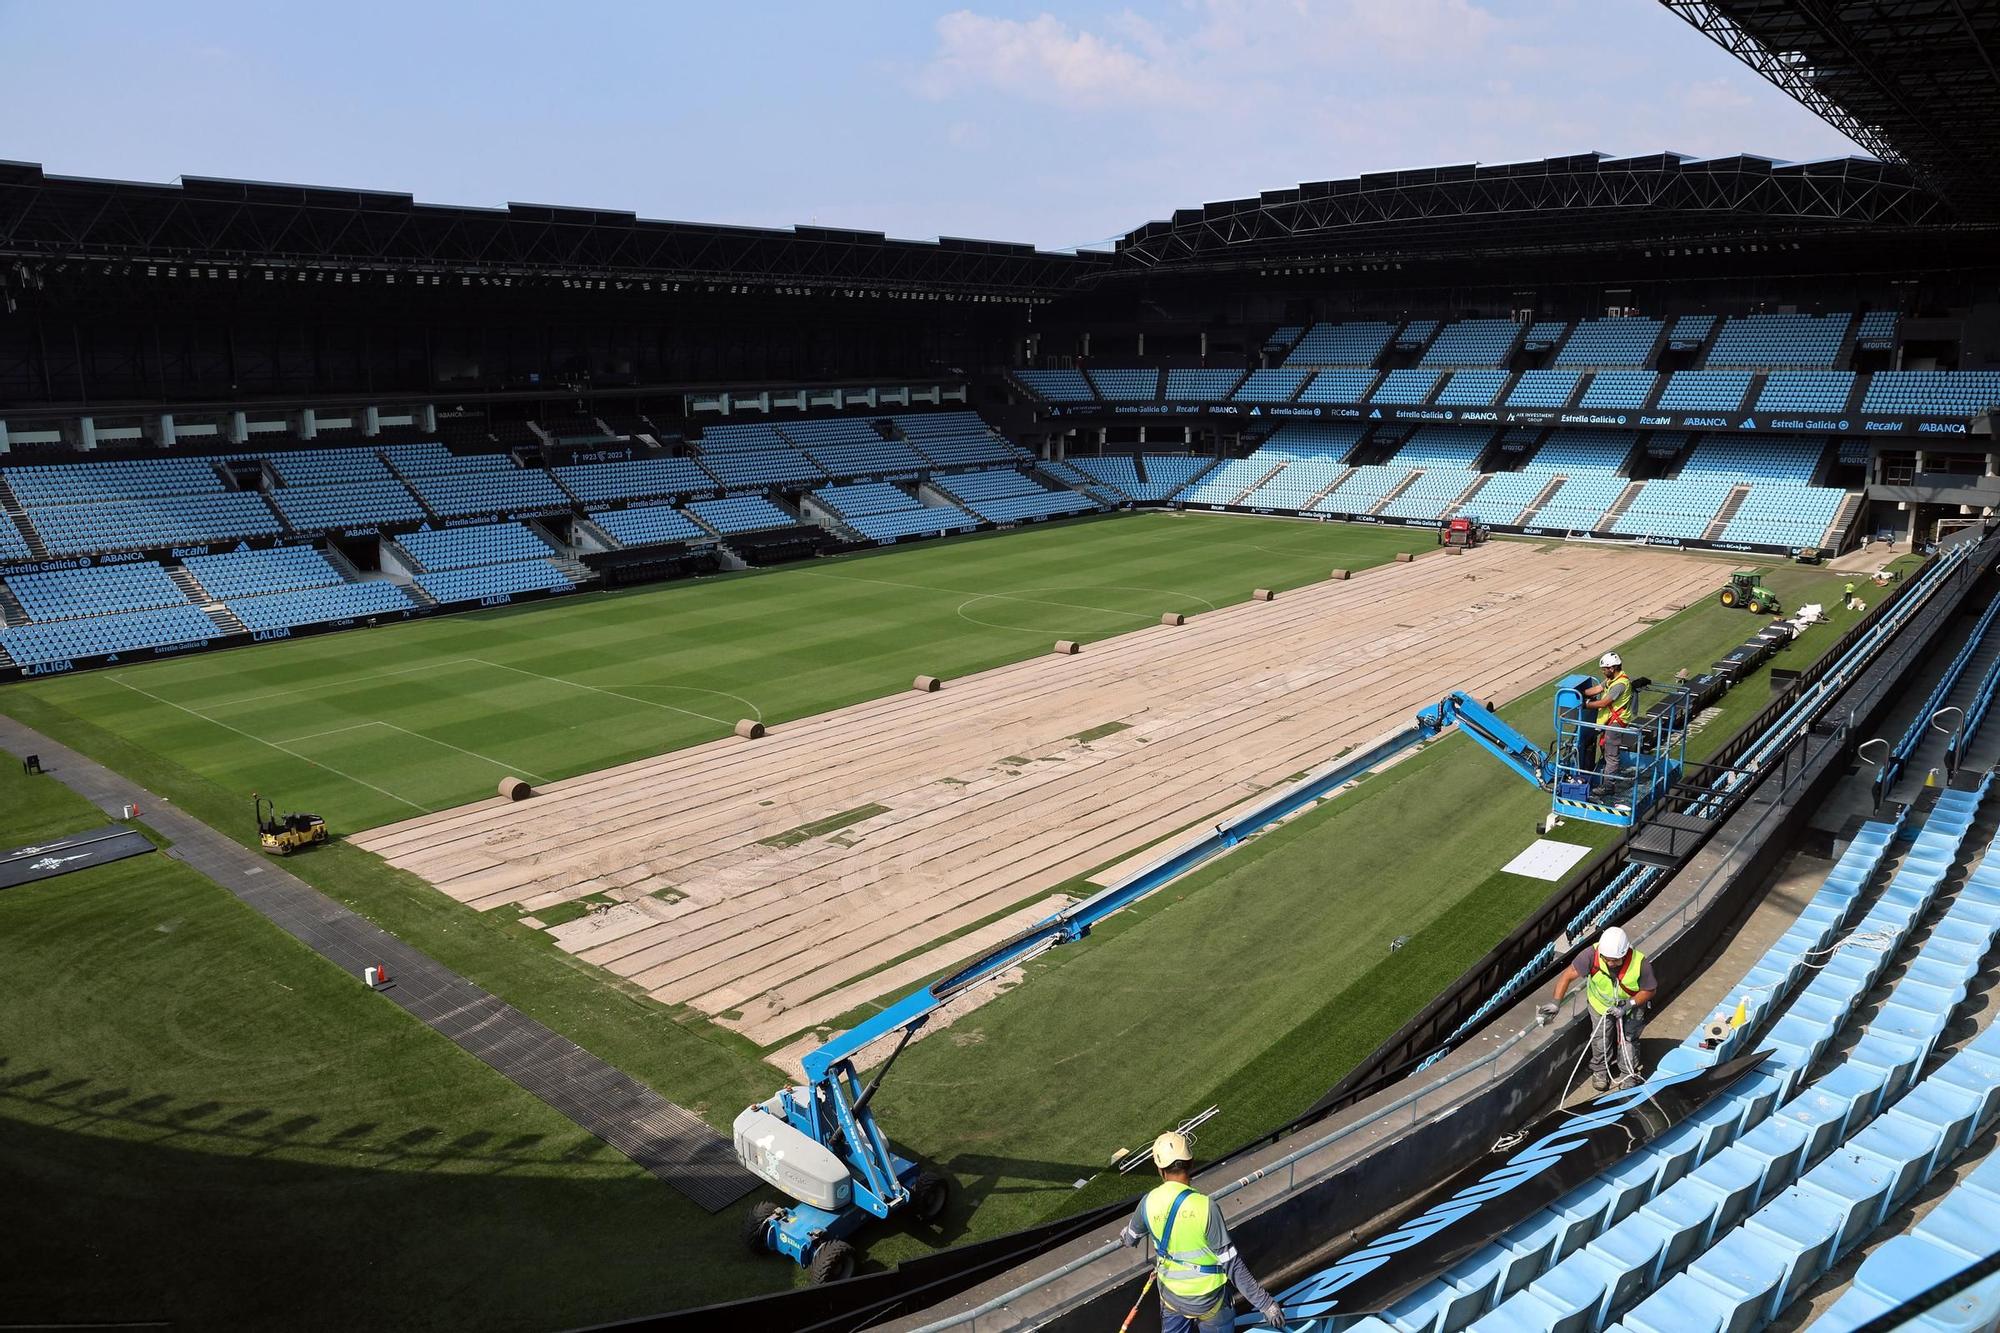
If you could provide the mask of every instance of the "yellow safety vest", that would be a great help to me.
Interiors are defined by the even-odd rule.
[[[1620,999],[1628,1000],[1639,992],[1642,973],[1643,953],[1635,948],[1630,951],[1622,972],[1615,977],[1607,968],[1601,956],[1593,953],[1593,962],[1587,990],[1588,1003],[1593,1012],[1599,1014],[1606,1013]]]
[[[1182,1183],[1166,1181],[1149,1192],[1146,1201],[1146,1216],[1149,1234],[1154,1244],[1159,1281],[1164,1289],[1185,1300],[1196,1301],[1219,1290],[1228,1280],[1215,1252],[1207,1244],[1211,1199]],[[1171,1234],[1166,1234],[1171,1214]],[[1183,1200],[1175,1209],[1176,1200]]]
[[[1632,692],[1629,679],[1621,668],[1605,680],[1604,691],[1605,701],[1597,705],[1599,712],[1598,721],[1600,725],[1619,726],[1629,725]],[[1625,687],[1622,695],[1612,699],[1612,686],[1622,681]]]

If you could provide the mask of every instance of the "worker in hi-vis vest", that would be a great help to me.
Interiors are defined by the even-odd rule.
[[[1610,1089],[1614,1057],[1623,1083],[1636,1085],[1640,1080],[1637,1046],[1646,1004],[1653,998],[1657,985],[1652,967],[1641,950],[1632,947],[1625,931],[1615,926],[1606,929],[1595,946],[1581,951],[1555,982],[1554,998],[1558,1005],[1576,982],[1584,982],[1592,1020],[1590,1055],[1593,1087],[1600,1092]]]
[[[1604,675],[1602,682],[1587,686],[1583,692],[1585,705],[1596,710],[1597,738],[1603,752],[1603,774],[1614,779],[1619,775],[1622,753],[1627,741],[1627,733],[1619,729],[1631,727],[1633,717],[1633,686],[1623,667],[1622,658],[1615,652],[1607,652],[1599,659]]]
[[[1227,1333],[1237,1327],[1228,1291],[1232,1285],[1275,1327],[1285,1327],[1281,1307],[1247,1270],[1228,1234],[1220,1209],[1208,1197],[1191,1187],[1191,1150],[1186,1136],[1170,1131],[1156,1138],[1151,1154],[1164,1182],[1146,1194],[1119,1238],[1128,1247],[1145,1238],[1153,1242],[1162,1316],[1162,1333]]]

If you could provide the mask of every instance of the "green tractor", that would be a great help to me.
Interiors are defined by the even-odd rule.
[[[1736,571],[1731,574],[1729,584],[1719,592],[1720,605],[1747,609],[1753,614],[1780,614],[1782,609],[1778,596],[1767,586],[1761,583],[1756,571]]]

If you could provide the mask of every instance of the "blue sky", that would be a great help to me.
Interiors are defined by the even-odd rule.
[[[1580,152],[1756,153],[1799,161],[1858,150],[1651,0],[1184,0],[1168,4],[1031,6],[976,0],[967,9],[907,0],[627,4],[341,0],[341,4],[0,0],[0,157],[41,162],[51,173],[165,181],[187,174],[399,190],[427,202],[498,206],[513,201],[629,209],[640,216],[778,226],[809,221],[924,239],[944,233],[1065,246],[1096,243],[1179,207],[1367,171]]]

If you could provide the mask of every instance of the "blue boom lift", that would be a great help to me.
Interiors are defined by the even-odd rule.
[[[760,1203],[749,1217],[746,1241],[753,1249],[779,1252],[808,1268],[815,1282],[838,1281],[852,1274],[856,1253],[845,1239],[871,1218],[884,1219],[906,1210],[921,1221],[935,1221],[948,1204],[949,1181],[893,1151],[874,1117],[872,1103],[892,1065],[936,1012],[952,998],[1057,945],[1082,939],[1093,925],[1266,824],[1297,810],[1454,725],[1551,798],[1550,826],[1561,815],[1625,827],[1666,795],[1682,768],[1689,699],[1685,690],[1653,690],[1647,681],[1635,684],[1635,708],[1643,694],[1655,700],[1624,729],[1621,770],[1613,776],[1596,771],[1597,725],[1587,717],[1582,693],[1592,678],[1576,674],[1556,685],[1554,753],[1541,749],[1472,696],[1456,690],[1418,714],[1413,724],[1329,766],[1215,829],[1214,834],[1043,920],[804,1056],[805,1083],[743,1110],[733,1122],[734,1150],[745,1167],[789,1196],[790,1204]],[[855,1062],[869,1047],[892,1036],[899,1037],[886,1060],[865,1085]]]

